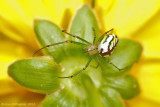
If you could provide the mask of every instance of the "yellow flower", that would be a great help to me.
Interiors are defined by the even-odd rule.
[[[0,88],[1,86],[0,95],[0,105],[7,104],[12,104],[9,106],[14,106],[12,103],[24,104],[22,103],[28,104],[33,102],[33,106],[37,106],[38,102],[39,102],[43,99],[43,95],[33,93],[29,92],[9,79],[7,73],[7,66],[13,61],[19,58],[30,57],[38,47],[38,44],[36,40],[35,35],[33,31],[33,19],[38,18],[45,18],[52,21],[58,25],[63,29],[67,29],[70,20],[73,15],[77,9],[81,4],[87,3],[91,3],[91,0],[18,0],[4,0],[0,2],[0,52]],[[101,26],[103,32],[111,28],[117,29],[117,33],[120,38],[124,37],[133,39],[138,41],[142,44],[143,48],[143,55],[141,59],[138,63],[134,65],[131,71],[132,75],[136,77],[139,82],[141,90],[140,95],[133,99],[125,102],[128,107],[132,106],[141,107],[158,107],[160,104],[160,92],[159,88],[160,78],[160,34],[159,30],[160,26],[160,0],[96,0],[95,3],[95,10]],[[19,94],[17,95],[17,91]]]

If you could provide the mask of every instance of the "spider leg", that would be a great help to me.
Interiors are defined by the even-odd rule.
[[[96,70],[98,68],[100,64],[98,63],[96,67]]]
[[[97,69],[99,66],[99,62],[96,66],[90,65],[91,66]]]
[[[82,38],[81,38],[78,36],[71,34],[64,30],[61,31],[69,35],[70,36],[71,36],[80,40],[88,44],[92,44],[91,43]]]
[[[130,66],[127,66],[121,69],[119,68],[111,62],[108,60],[107,61],[108,63],[112,65],[120,71],[125,69],[129,67]]]
[[[82,43],[69,40],[67,40],[65,41],[56,43],[48,45],[45,46],[37,50],[32,56],[34,57],[36,53],[37,53],[41,50],[45,48],[57,45],[62,44],[69,43],[73,43],[79,45],[87,45]]]
[[[106,60],[106,61],[117,69],[119,70],[117,71],[121,71],[123,69],[118,68],[118,67],[108,60]],[[104,56],[104,58],[105,58],[105,57]]]
[[[97,65],[98,66],[94,66],[90,65],[93,67],[97,69],[100,65],[100,62],[97,56],[95,55],[94,59],[98,62]]]
[[[114,29],[113,28],[107,31],[103,34],[102,35],[99,39],[98,41],[100,41],[104,36],[110,32],[112,32]]]
[[[106,60],[107,62],[113,66],[120,71],[123,69],[118,68],[118,67],[108,60]]]
[[[100,61],[96,55],[95,60],[97,60],[98,63],[97,68],[99,67],[100,63]]]
[[[96,37],[96,33],[94,28],[92,28],[94,34],[93,45],[95,43]]]
[[[118,68],[118,67],[108,60],[103,56],[102,56],[105,60],[106,61],[113,66],[120,71],[123,69]]]
[[[71,78],[77,75],[86,69],[89,65],[93,58],[92,57],[90,58],[89,59],[87,63],[84,68],[79,71],[76,73],[70,76],[62,77],[57,77],[60,78]]]
[[[104,35],[108,34],[108,33],[113,31],[114,29],[113,28],[107,31],[102,35]]]

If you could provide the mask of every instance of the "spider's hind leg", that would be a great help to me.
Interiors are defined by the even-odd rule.
[[[57,77],[60,78],[71,78],[77,75],[86,69],[89,65],[93,58],[91,57],[88,61],[84,68],[81,69],[81,70],[74,74],[70,76],[62,77]]]
[[[121,69],[108,60],[104,57],[103,57],[105,60],[106,61],[113,66],[120,71],[124,69]]]
[[[113,66],[120,71],[127,69],[129,67],[131,66],[127,66],[123,68],[120,68],[118,67],[108,60],[106,61]]]
[[[118,68],[118,67],[108,60],[106,60],[107,62],[113,66],[120,71],[124,69],[122,69]]]

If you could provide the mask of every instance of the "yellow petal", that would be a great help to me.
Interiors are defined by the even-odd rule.
[[[2,79],[4,80],[0,80],[0,96],[11,93],[13,92],[22,90],[23,88],[19,85],[14,82],[12,81],[14,80],[8,79]]]
[[[160,102],[156,102],[152,101],[142,98],[139,96],[137,97],[136,97],[130,100],[126,101],[126,103],[127,107],[159,107],[160,106]]]
[[[132,36],[134,39],[139,40],[142,45],[144,49],[143,50],[144,56],[148,58],[160,58],[160,30],[159,32],[160,26],[160,11],[150,20],[140,29],[135,33]]]
[[[40,9],[39,9],[38,13],[42,13],[47,11],[48,14],[52,16],[51,17],[54,23],[58,24],[59,26],[61,23],[62,17],[64,13],[67,8],[70,8],[72,15],[78,7],[83,3],[83,0],[43,0],[42,2],[41,0],[41,5],[39,6],[43,5],[43,7],[44,7],[46,11],[44,11]],[[30,2],[34,3],[32,6],[32,7],[37,9],[38,8],[34,6],[37,5],[37,0],[36,1],[30,0]],[[38,14],[37,15],[37,11],[34,11],[34,16],[42,16]],[[27,4],[30,5],[30,4],[31,3]],[[32,9],[31,7],[30,9]],[[28,0],[27,1],[28,3]]]
[[[140,60],[142,61],[138,64],[137,65],[139,66],[134,66],[134,68],[132,70],[132,74],[135,75],[139,83],[141,90],[141,97],[152,101],[159,102],[160,102],[160,84],[159,86],[160,82],[160,59],[143,59],[145,60]]]
[[[12,93],[7,94],[0,96],[0,106],[5,107],[5,106],[12,107],[38,107],[40,103],[44,98],[44,95],[38,94],[31,92],[23,90],[19,91],[16,91]]]
[[[109,1],[110,6],[105,2],[103,1],[105,0],[99,0],[101,1],[96,1],[98,2],[98,6],[101,6],[102,4],[103,10],[103,18],[106,29],[109,29],[114,28],[117,30],[117,34],[122,37],[127,36],[131,34],[137,30],[147,21],[159,10],[160,6],[160,1],[158,0],[114,0],[110,3]]]
[[[32,19],[30,18],[29,17],[27,13],[24,9],[19,3],[20,2],[18,2],[14,0],[10,1],[11,0],[4,0],[6,1],[1,1],[0,6],[0,17],[1,15],[0,22],[1,26],[0,27],[0,32],[2,32],[5,36],[9,36],[8,37],[21,43],[25,43],[31,46],[35,47],[35,43],[34,45],[35,39],[33,37],[34,33],[32,29]]]
[[[6,1],[1,1],[0,6],[0,24],[1,24],[0,28],[0,32],[14,40],[15,40],[22,43],[26,43],[31,46],[36,47],[34,43],[35,43],[34,33],[32,27],[33,19],[38,18],[43,18],[51,20],[60,26],[62,17],[66,8],[70,8],[71,12],[74,13],[75,11],[79,6],[79,5],[83,3],[83,1],[81,0],[76,0],[78,1],[72,0],[42,0],[19,0],[20,1],[15,0],[9,1],[11,0],[4,0]]]
[[[34,52],[35,51],[23,44],[18,43],[1,36],[0,39],[0,80],[6,78],[8,78],[7,69],[9,64],[15,60],[20,58],[32,56],[32,55]]]
[[[72,15],[70,9],[69,8],[65,10],[62,21],[61,20],[61,25],[62,29],[67,30],[69,26],[70,20],[71,22],[71,17]]]

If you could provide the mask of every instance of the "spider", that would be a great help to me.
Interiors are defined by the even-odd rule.
[[[76,44],[79,45],[86,45],[85,49],[84,47],[86,53],[90,55],[90,56],[94,56],[94,55],[98,54],[105,58],[106,57],[110,56],[112,53],[118,42],[118,37],[113,32],[114,29],[113,28],[103,34],[98,40],[99,44],[95,43],[96,37],[95,31],[93,27],[94,36],[93,43],[88,42],[88,41],[75,35],[71,34],[64,30],[61,31],[69,35],[70,36],[71,36],[80,40],[86,43],[86,44],[70,40],[68,40],[52,44],[48,45],[45,46],[36,51],[33,55],[33,56],[38,52],[43,49],[49,47],[61,44],[70,43]],[[96,58],[95,61],[96,59],[97,61],[97,57],[90,57],[84,68],[83,68],[79,71],[72,75],[71,76],[59,77],[57,78],[71,78],[77,75],[83,71],[86,70],[92,60],[92,59]],[[118,69],[120,72],[120,69],[115,65],[109,61],[107,62],[112,65]],[[97,64],[96,69],[99,65],[99,62],[98,65]]]

